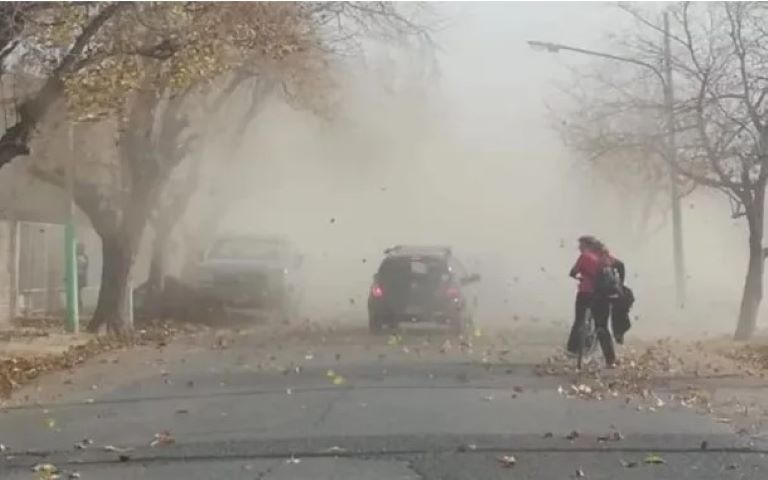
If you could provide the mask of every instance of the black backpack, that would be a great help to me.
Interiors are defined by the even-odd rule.
[[[595,293],[600,296],[609,297],[621,295],[623,291],[620,276],[618,269],[614,263],[610,263],[601,266],[595,278]]]

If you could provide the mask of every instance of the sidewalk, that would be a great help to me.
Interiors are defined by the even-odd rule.
[[[161,345],[180,330],[171,325],[164,323],[141,329],[131,338],[119,338],[95,335],[87,333],[71,334],[65,332],[62,321],[58,319],[15,320],[11,329],[0,331],[0,405],[17,389],[46,373],[71,369],[102,353],[119,349],[131,348],[136,345],[156,344]]]

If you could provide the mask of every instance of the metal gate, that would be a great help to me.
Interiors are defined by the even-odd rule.
[[[19,311],[22,316],[59,314],[63,311],[64,305],[63,297],[64,291],[65,266],[64,251],[64,225],[29,222],[19,222],[19,265],[18,275]]]

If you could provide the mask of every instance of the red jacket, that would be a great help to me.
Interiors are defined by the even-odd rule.
[[[583,293],[594,293],[594,283],[600,269],[600,260],[598,256],[591,252],[584,252],[579,257],[570,272],[570,275],[579,279],[578,292]]]

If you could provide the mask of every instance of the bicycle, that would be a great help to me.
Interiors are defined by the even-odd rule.
[[[583,323],[577,331],[577,346],[578,344],[576,355],[577,369],[581,370],[584,359],[590,357],[594,351],[597,345],[597,330],[595,325],[595,321],[591,308],[587,308],[585,314]]]

